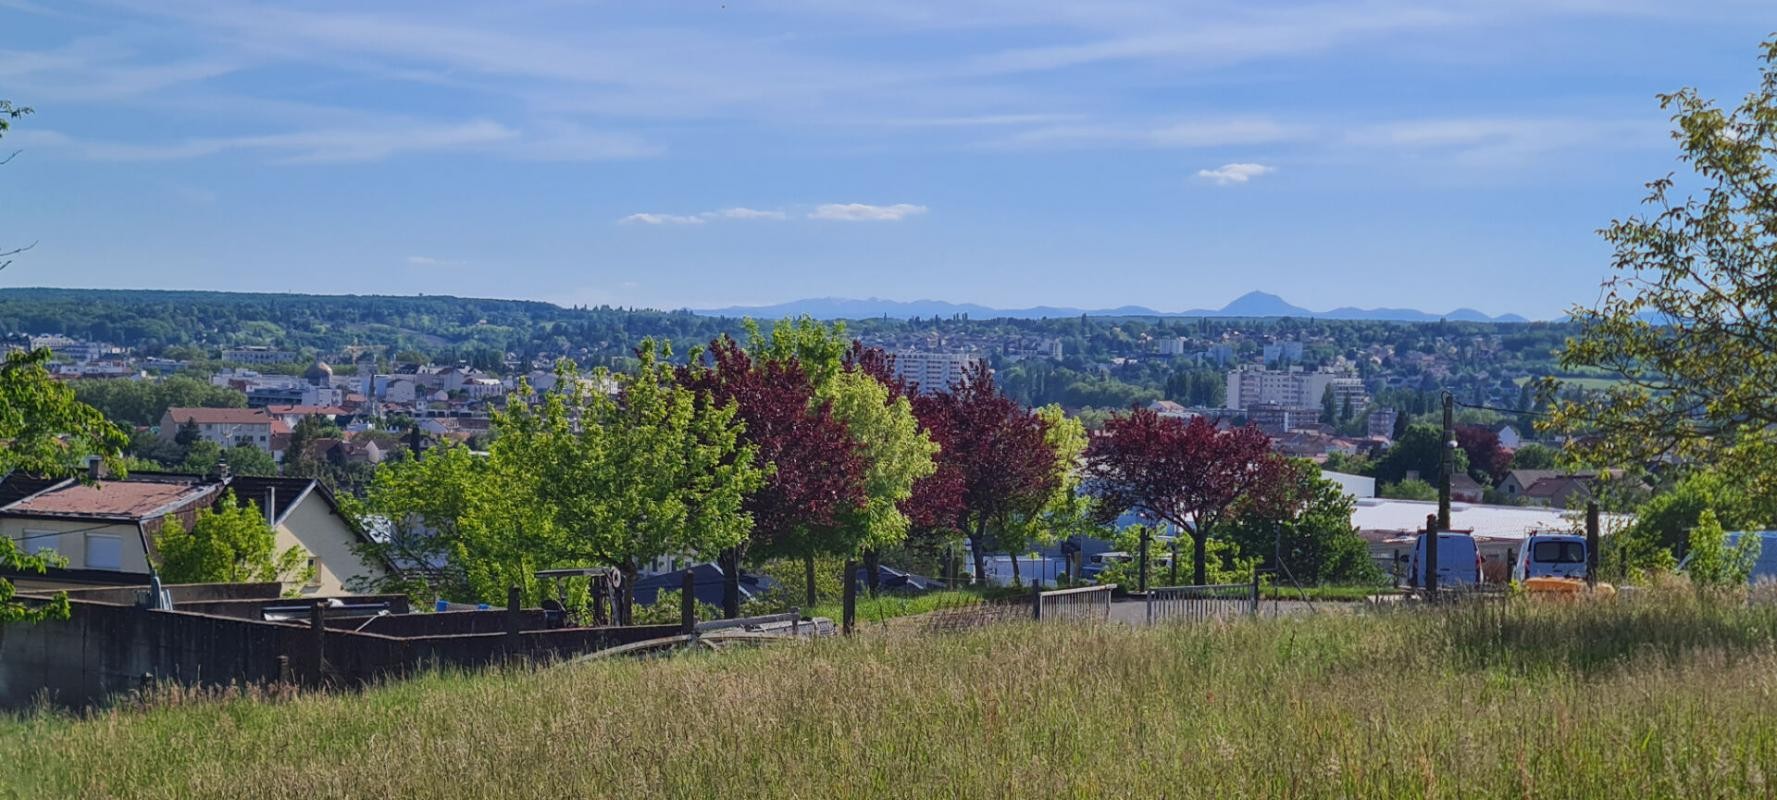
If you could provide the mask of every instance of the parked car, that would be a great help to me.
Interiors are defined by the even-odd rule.
[[[1582,579],[1586,577],[1587,559],[1587,546],[1585,537],[1571,534],[1547,534],[1537,533],[1527,538],[1512,569],[1511,580],[1521,582],[1534,578],[1549,577]]]
[[[1749,574],[1749,583],[1757,583],[1764,581],[1777,581],[1777,531],[1760,531],[1758,532],[1730,532],[1726,534],[1727,545],[1730,549],[1737,548],[1741,537],[1745,535],[1756,535],[1760,537],[1760,552]],[[1690,557],[1688,553],[1679,563],[1678,570],[1683,573],[1689,566]]]
[[[1481,583],[1482,567],[1482,558],[1478,547],[1472,536],[1462,533],[1438,533],[1438,565],[1437,574],[1439,587],[1452,587],[1460,585],[1476,585]],[[1417,588],[1424,584],[1424,563],[1427,538],[1424,533],[1417,537],[1409,562],[1408,577],[1409,586]]]
[[[1111,564],[1136,561],[1137,555],[1122,551],[1105,551],[1087,557],[1081,569],[1081,577],[1088,580],[1097,580],[1098,576]],[[1171,558],[1169,553],[1151,550],[1149,555],[1150,563],[1149,570],[1151,578],[1159,576],[1160,571],[1170,569]]]

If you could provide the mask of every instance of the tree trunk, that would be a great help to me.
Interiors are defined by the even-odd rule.
[[[741,604],[740,593],[740,573],[741,551],[739,547],[725,549],[721,552],[719,561],[723,574],[723,614],[725,619],[734,619],[739,617]]]
[[[1008,551],[1008,555],[1010,559],[1013,579],[1013,586],[1022,585],[1019,562],[1017,555]]]
[[[880,553],[874,549],[869,549],[863,555],[864,567],[866,571],[865,584],[871,595],[876,594],[881,585],[880,574]]]
[[[633,561],[625,562],[620,569],[622,584],[616,608],[612,611],[618,626],[628,626],[632,624],[632,616],[634,600],[634,587],[636,576],[639,570]]]
[[[983,538],[979,535],[971,535],[969,538],[974,568],[973,582],[979,584],[985,584],[987,575],[986,571]]]
[[[1203,585],[1207,584],[1206,553],[1207,535],[1193,532],[1194,548],[1194,580],[1196,585]]]
[[[804,555],[805,579],[805,601],[807,609],[813,609],[817,602],[815,557],[812,551]]]

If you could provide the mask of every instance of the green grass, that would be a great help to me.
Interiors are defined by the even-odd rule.
[[[1020,623],[952,635],[896,632],[740,651],[468,675],[436,674],[363,692],[266,699],[163,696],[150,709],[114,710],[82,719],[46,712],[0,724],[0,797],[259,798],[408,797],[801,797],[1768,797],[1777,765],[1777,609],[1662,595],[1597,604],[1506,603],[1145,629]]]
[[[885,621],[893,618],[921,614],[980,603],[985,599],[1024,595],[1026,590],[984,589],[961,589],[936,591],[916,595],[883,594],[872,598],[861,594],[857,601],[857,619],[861,622]],[[837,622],[841,619],[843,611],[841,600],[823,602],[804,614],[810,616],[825,616]]]

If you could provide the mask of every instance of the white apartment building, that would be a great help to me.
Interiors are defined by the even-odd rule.
[[[1303,344],[1298,341],[1287,341],[1265,345],[1263,349],[1263,360],[1268,367],[1282,363],[1300,363],[1303,356]]]
[[[1184,337],[1165,337],[1157,340],[1156,345],[1157,350],[1161,355],[1174,356],[1183,355],[1188,342]]]
[[[966,371],[975,367],[981,361],[978,357],[965,353],[913,351],[897,351],[892,353],[895,373],[900,379],[917,384],[920,392],[931,393],[943,391],[965,379]]]
[[[263,409],[221,408],[168,408],[160,423],[159,437],[166,441],[174,439],[182,426],[188,422],[195,424],[202,439],[226,448],[246,444],[272,453],[273,434],[289,433],[290,427]]]
[[[1318,408],[1325,392],[1331,387],[1338,408],[1349,401],[1354,410],[1363,408],[1368,401],[1361,379],[1354,376],[1323,372],[1235,369],[1227,374],[1225,404],[1227,408],[1244,410],[1258,404],[1273,404],[1289,408]]]
[[[1235,359],[1234,345],[1224,343],[1213,345],[1199,355],[1199,363],[1206,364],[1212,363],[1223,368]]]
[[[222,357],[224,361],[237,363],[266,365],[287,363],[296,361],[297,357],[293,352],[264,346],[247,346],[222,350]]]

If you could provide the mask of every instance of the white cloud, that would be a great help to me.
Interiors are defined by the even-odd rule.
[[[675,214],[643,212],[628,215],[619,220],[620,224],[639,223],[653,225],[700,225],[713,220],[756,221],[786,220],[788,215],[784,211],[741,207],[732,207],[719,210],[701,212],[694,214]]]
[[[1249,183],[1252,178],[1274,172],[1275,168],[1267,165],[1252,163],[1230,163],[1213,170],[1209,169],[1198,170],[1197,176],[1223,186]]]
[[[467,262],[456,260],[439,258],[421,255],[409,255],[405,260],[409,266],[418,267],[452,267],[465,266]]]
[[[1345,137],[1346,144],[1362,148],[1383,148],[1394,153],[1411,153],[1469,167],[1498,168],[1523,166],[1555,152],[1606,146],[1659,146],[1665,139],[1665,126],[1653,117],[1644,120],[1565,117],[1468,117],[1400,120],[1352,129]]]
[[[1100,147],[1130,147],[1194,149],[1265,144],[1309,138],[1312,131],[1306,126],[1285,123],[1262,117],[1236,117],[1232,118],[1169,121],[1145,121],[1119,125],[1097,124],[1074,124],[1033,127],[989,143],[993,148],[1026,149]]]
[[[705,212],[699,216],[710,219],[751,220],[783,220],[787,218],[786,212],[778,210],[764,210],[741,207],[735,207],[711,212]]]
[[[702,225],[706,219],[700,215],[682,215],[642,212],[627,215],[618,220],[618,224],[675,225]]]
[[[922,214],[927,211],[926,206],[902,203],[884,206],[859,203],[848,203],[844,204],[821,204],[807,215],[809,219],[835,221],[899,221],[908,217]]]

